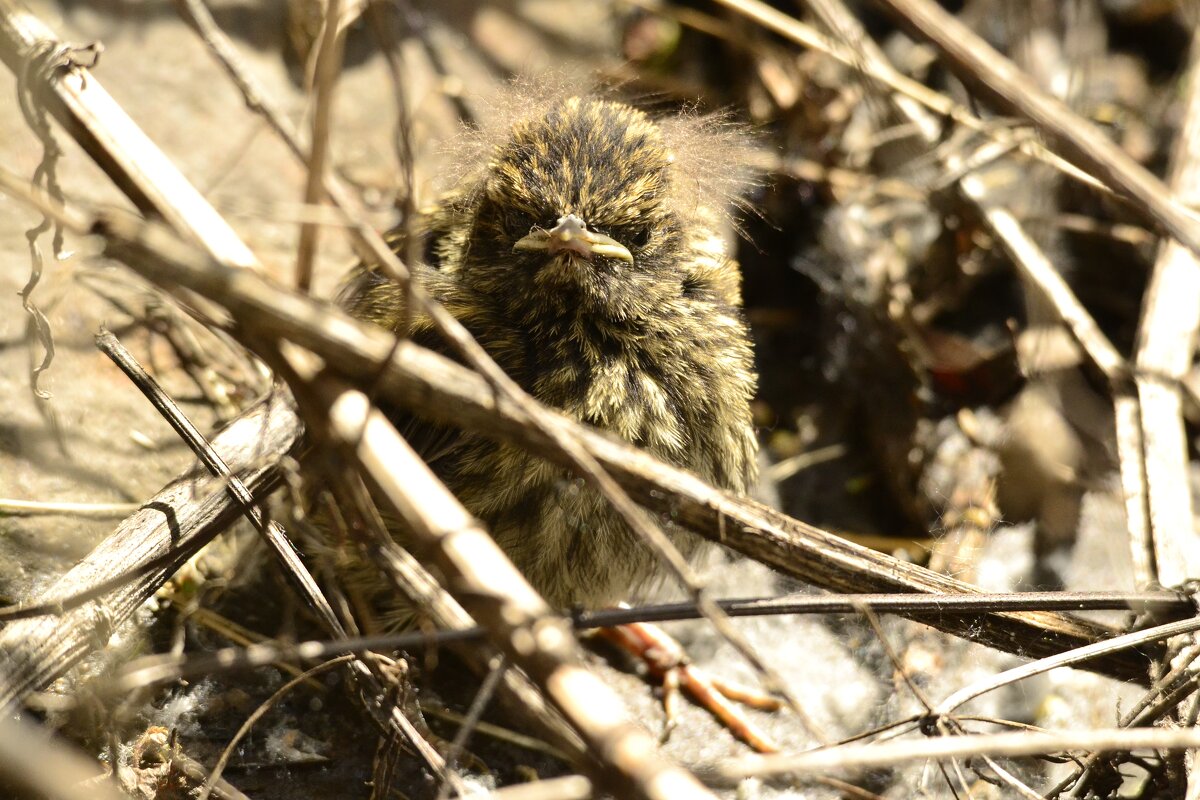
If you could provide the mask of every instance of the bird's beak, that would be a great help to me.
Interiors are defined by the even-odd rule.
[[[539,229],[517,241],[514,246],[514,251],[543,251],[553,254],[564,252],[571,252],[590,258],[595,255],[613,258],[633,263],[633,256],[627,248],[608,236],[586,230],[586,222],[572,213],[558,219],[556,226],[548,231]]]

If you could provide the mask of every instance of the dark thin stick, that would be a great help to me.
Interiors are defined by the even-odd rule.
[[[895,613],[918,619],[943,615],[963,615],[1025,611],[1077,611],[1132,610],[1183,620],[1196,612],[1190,601],[1171,591],[1119,593],[1087,592],[1043,592],[966,595],[854,594],[824,596],[792,595],[779,598],[731,599],[716,601],[730,617],[785,614],[857,613],[863,607],[879,613]],[[699,618],[693,603],[682,602],[638,607],[581,612],[573,616],[578,628],[608,627],[633,622],[659,622]]]
[[[1169,592],[1135,593],[1048,593],[959,596],[886,595],[802,596],[717,601],[730,617],[788,614],[858,613],[865,607],[879,613],[902,613],[908,617],[964,614],[1054,608],[1078,610],[1119,610],[1140,606],[1170,610],[1184,618],[1191,607]],[[225,648],[200,656],[150,656],[133,662],[118,676],[114,691],[127,692],[138,686],[224,670],[252,668],[287,659],[318,660],[349,652],[412,650],[481,640],[485,633],[479,627],[457,630],[423,631],[283,645],[262,644]],[[639,622],[691,620],[702,616],[693,603],[677,603],[576,613],[571,622],[581,630]]]
[[[346,638],[346,632],[281,526],[274,522],[267,523],[248,490],[237,478],[203,436],[153,379],[111,333],[104,331],[97,336],[97,346],[114,361],[172,426],[214,476],[224,478],[228,492],[267,540],[282,562],[287,573],[297,585],[303,597],[313,608],[336,638]],[[399,709],[394,708],[379,717],[386,729],[388,718],[421,754],[434,773],[443,775],[458,788],[461,784],[454,775],[444,772],[444,762],[432,747],[427,744]],[[377,696],[382,688],[378,677],[367,663],[354,659],[350,662],[351,671]],[[373,709],[372,703],[366,702],[367,709]]]
[[[96,337],[96,346],[116,364],[168,422],[213,476],[225,479],[228,492],[264,537],[280,561],[286,573],[329,631],[339,637],[344,637],[346,632],[283,528],[275,521],[268,522],[247,488],[231,471],[225,462],[178,406],[111,332],[103,330]]]

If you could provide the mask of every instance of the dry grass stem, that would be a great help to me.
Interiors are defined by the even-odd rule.
[[[317,46],[315,68],[315,83],[312,94],[312,122],[308,163],[308,174],[304,197],[305,204],[311,206],[319,204],[324,196],[324,186],[330,147],[330,134],[335,87],[341,67],[344,36],[340,21],[341,0],[326,0],[321,35]],[[302,292],[310,291],[321,226],[307,222],[301,225],[296,268],[296,285]]]
[[[103,773],[101,765],[94,760],[51,738],[48,732],[31,723],[5,713],[0,719],[0,776],[20,787],[49,800],[127,800],[127,796]]]
[[[159,149],[126,114],[95,77],[82,67],[71,66],[32,76],[40,101],[143,213],[159,216],[180,232],[205,245],[214,257],[242,267],[258,267],[257,259],[230,228]],[[0,0],[0,57],[16,75],[21,73],[30,54],[37,48],[61,48],[65,46],[43,22],[13,0]]]
[[[1200,228],[1194,215],[1177,202],[1164,185],[1095,126],[1080,117],[1063,103],[1045,92],[1007,58],[993,49],[979,36],[931,0],[880,0],[881,4],[892,10],[919,36],[936,46],[951,70],[985,99],[994,103],[1003,112],[1015,113],[1025,118],[1057,144],[1065,157],[1077,166],[1091,173],[1132,202],[1146,220],[1157,227],[1161,226],[1194,253],[1200,253]]]
[[[780,774],[804,774],[830,771],[879,769],[925,759],[949,759],[991,756],[1015,757],[1037,755],[1051,755],[1068,752],[1191,749],[1200,747],[1200,730],[1179,730],[1114,728],[1046,733],[1027,732],[936,737],[912,741],[899,741],[882,744],[846,744],[799,754],[782,754],[746,757],[739,762],[714,768],[730,779]]]
[[[578,647],[567,623],[551,611],[489,537],[396,432],[390,422],[371,406],[367,397],[328,376],[312,374],[309,385],[296,387],[301,407],[328,417],[328,432],[337,448],[349,451],[396,513],[405,521],[445,574],[463,607],[488,629],[492,642],[530,674],[579,733],[587,745],[613,771],[596,774],[622,796],[660,799],[711,796],[691,775],[658,756],[650,735],[627,719],[618,697],[583,666]],[[292,363],[300,374],[309,373],[311,366]]]
[[[129,503],[91,503],[55,502],[7,499],[0,499],[0,515],[58,515],[91,518],[103,518],[124,517],[137,510],[138,505]]]
[[[1154,547],[1157,582],[1166,586],[1177,586],[1200,573],[1200,540],[1195,529],[1188,463],[1188,442],[1183,419],[1183,401],[1180,385],[1192,363],[1200,320],[1200,305],[1194,301],[1200,294],[1200,261],[1196,253],[1169,240],[1160,249],[1144,298],[1135,356],[1137,397],[1139,402],[1149,527]],[[1169,183],[1178,203],[1192,208],[1200,197],[1195,187],[1200,184],[1200,38],[1193,36],[1191,64],[1183,84],[1186,90],[1185,116],[1175,145]]]
[[[1152,627],[1119,636],[1057,655],[1037,660],[987,678],[958,690],[937,705],[935,714],[945,715],[972,699],[993,690],[1063,666],[1073,666],[1102,654],[1116,652],[1200,630],[1200,618],[1194,618]]]

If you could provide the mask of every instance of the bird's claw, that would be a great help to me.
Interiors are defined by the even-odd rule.
[[[662,680],[663,703],[666,720],[660,739],[664,742],[676,725],[681,689],[691,696],[696,703],[709,711],[738,738],[757,751],[764,753],[776,752],[777,748],[767,735],[758,729],[734,703],[739,703],[759,710],[776,711],[782,706],[779,700],[752,689],[735,685],[709,675],[692,663],[680,645],[658,626],[645,623],[631,623],[624,625],[600,629],[599,635],[643,661],[652,675]]]

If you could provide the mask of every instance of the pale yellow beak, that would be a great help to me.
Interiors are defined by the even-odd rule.
[[[543,251],[553,254],[564,252],[574,252],[588,259],[595,255],[619,259],[632,264],[634,259],[629,249],[610,237],[587,230],[585,221],[571,213],[559,218],[555,227],[548,231],[539,229],[517,241],[514,246],[514,251]]]

